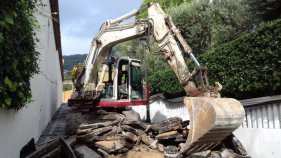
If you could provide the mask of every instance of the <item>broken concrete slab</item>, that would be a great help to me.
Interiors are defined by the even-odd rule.
[[[160,152],[164,152],[164,145],[162,144],[157,144],[157,148]]]
[[[146,134],[143,130],[139,129],[136,129],[131,127],[127,125],[122,125],[121,128],[126,131],[130,132],[138,136],[146,135]]]
[[[121,134],[115,134],[117,135],[109,136],[97,136],[93,139],[90,141],[109,141],[114,140],[125,139],[123,135]]]
[[[132,148],[132,151],[149,151],[150,150],[148,146],[144,144],[140,143],[142,144],[136,145]]]
[[[75,149],[75,151],[79,158],[102,158],[101,155],[100,155],[96,152],[88,147],[84,145],[81,146]]]
[[[133,143],[137,142],[138,138],[137,135],[134,134],[130,132],[124,132],[124,137],[125,135],[126,140],[128,140]]]
[[[144,130],[145,131],[149,129],[151,125],[145,123],[140,121],[129,121],[127,120],[125,121],[121,124],[128,125],[131,127]]]
[[[105,115],[101,115],[100,114],[99,119],[110,120],[124,119],[126,117],[124,115],[117,113],[112,113],[114,112],[110,113],[109,113]]]
[[[157,135],[155,138],[159,140],[175,139],[176,139],[177,136],[180,135],[177,131],[170,131],[168,132],[162,133]]]
[[[158,132],[159,134],[171,131],[174,131],[182,128],[182,119],[178,117],[172,117],[168,119],[158,123],[154,124],[151,126],[151,130]]]
[[[76,135],[84,135],[89,133],[92,132],[93,129],[92,128],[89,128],[85,129],[78,129]]]
[[[101,123],[87,124],[81,124],[79,127],[80,130],[85,129],[94,129],[108,126],[110,123],[110,121]]]
[[[118,151],[124,148],[124,144],[125,144],[124,140],[120,139],[121,140],[107,141],[99,141],[95,142],[95,146],[102,149],[103,150],[110,154],[113,153],[118,153]]]
[[[162,153],[155,151],[133,151],[131,150],[126,153],[117,155],[116,158],[164,158],[164,155]]]
[[[102,134],[103,134],[110,131],[112,128],[112,126],[107,126],[109,127],[96,128],[98,129],[91,130],[93,131],[89,133],[84,135],[80,135],[76,137],[76,140],[80,143],[90,141],[93,139],[94,139],[94,137],[99,135]]]
[[[125,115],[126,119],[126,120],[131,121],[140,121],[141,120],[140,117],[139,113],[137,113],[137,112],[133,110],[128,110],[130,111],[123,111],[122,113]]]
[[[148,146],[150,146],[155,140],[149,137],[148,135],[144,134],[142,135],[141,136],[141,141]]]

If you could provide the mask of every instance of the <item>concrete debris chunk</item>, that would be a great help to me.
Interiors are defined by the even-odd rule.
[[[130,111],[123,111],[122,113],[125,115],[126,119],[126,120],[131,121],[140,121],[141,120],[140,117],[139,113],[138,113],[133,110],[128,110]]]
[[[80,130],[85,129],[94,129],[98,128],[105,127],[110,123],[108,122],[104,122],[106,123],[101,123],[87,124],[83,124],[79,126],[79,128]]]
[[[182,119],[178,117],[172,117],[168,119],[161,122],[155,124],[151,126],[151,130],[158,132],[159,134],[171,131],[174,131],[182,128]]]
[[[155,140],[149,137],[148,135],[144,134],[140,136],[142,137],[141,138],[142,142],[148,146],[150,146]]]
[[[145,130],[145,131],[149,129],[150,127],[150,125],[143,123],[145,122],[137,121],[124,121],[123,124],[126,125],[127,125],[134,128]]]
[[[77,131],[77,135],[84,135],[89,133],[92,132],[93,129],[92,128],[88,128],[86,129],[78,129]]]
[[[137,142],[138,138],[137,135],[134,134],[130,132],[124,132],[124,137],[125,135],[126,140],[131,141],[129,142],[133,143]]]
[[[162,144],[157,144],[157,148],[160,152],[164,152],[164,145]]]
[[[77,142],[79,142],[79,143],[91,141],[93,139],[97,136],[104,133],[109,132],[112,128],[112,126],[107,126],[109,127],[104,127],[92,130],[93,131],[89,133],[84,135],[78,135],[76,138]]]
[[[117,155],[116,158],[164,158],[164,155],[162,153],[155,151],[133,151],[131,150],[126,153]]]
[[[99,116],[101,117],[98,119],[112,120],[123,119],[126,117],[124,115],[117,113],[110,113],[103,116]]]
[[[177,131],[172,131],[168,132],[162,133],[156,136],[155,138],[160,140],[175,139],[176,139],[176,137],[180,135]]]
[[[118,133],[122,133],[120,132],[122,131],[120,127],[113,126],[110,132],[108,132],[102,135],[105,137],[111,137],[117,135]]]
[[[107,141],[99,141],[95,142],[96,147],[103,149],[105,151],[110,154],[112,153],[116,153],[120,150],[124,148],[124,144],[125,144],[124,140],[120,139],[121,140]]]
[[[146,135],[146,134],[143,130],[139,129],[136,129],[131,127],[127,125],[122,125],[121,128],[126,131],[130,132],[138,136]]]

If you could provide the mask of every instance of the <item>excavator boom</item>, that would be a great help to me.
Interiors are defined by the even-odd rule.
[[[97,35],[92,42],[90,51],[86,61],[85,71],[80,73],[78,83],[80,86],[79,93],[81,98],[90,98],[98,100],[101,92],[105,86],[103,81],[108,65],[104,64],[101,72],[99,76],[97,75],[99,70],[97,66],[101,65],[105,58],[109,58],[110,51],[113,46],[119,43],[148,35],[153,37],[156,43],[161,49],[162,54],[168,64],[173,70],[179,81],[184,88],[188,96],[184,98],[185,105],[190,115],[190,129],[186,143],[181,148],[181,152],[188,155],[194,152],[202,151],[207,149],[211,149],[217,145],[241,125],[245,114],[244,109],[240,102],[234,99],[228,98],[220,98],[219,92],[220,88],[210,86],[207,77],[207,68],[200,65],[192,53],[192,50],[172,21],[171,17],[165,14],[158,3],[151,3],[143,9],[133,11],[116,19],[106,21],[101,28]],[[148,12],[148,18],[139,20],[133,23],[125,24],[121,24],[122,21],[138,14],[147,8]],[[190,72],[184,60],[181,49],[182,48],[184,53],[187,53],[196,65],[195,71]],[[197,75],[199,85],[195,85],[192,77]]]

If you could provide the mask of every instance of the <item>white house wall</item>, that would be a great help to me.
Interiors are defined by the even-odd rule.
[[[50,10],[50,5],[48,0],[43,0],[43,3],[47,5],[43,11],[41,8],[42,13],[36,15],[41,25],[40,29],[36,31],[38,37],[40,41],[37,45],[37,51],[40,52],[40,58],[38,62],[40,69],[40,73],[34,76],[31,80],[32,100],[34,100],[25,107],[18,111],[10,110],[0,110],[0,157],[7,158],[19,158],[21,148],[29,141],[33,138],[37,141],[42,132],[45,128],[55,112],[61,104],[62,92],[62,82],[60,66],[58,54],[56,50],[54,37],[52,20]]]
[[[281,129],[273,129],[253,128],[238,128],[234,133],[234,134],[239,140],[243,145],[245,147],[248,154],[250,156],[253,158],[280,158],[281,156],[281,151],[280,153],[281,145]]]

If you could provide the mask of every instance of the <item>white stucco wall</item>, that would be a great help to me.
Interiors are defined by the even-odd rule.
[[[253,158],[280,158],[281,156],[281,150],[280,152],[281,146],[281,129],[272,129],[252,128],[238,128],[234,133],[234,134],[241,142],[245,148],[249,156]]]
[[[43,15],[36,15],[41,25],[41,29],[37,31],[37,37],[41,40],[37,45],[37,51],[40,52],[40,60],[38,61],[40,69],[40,73],[34,76],[31,80],[31,87],[33,98],[33,102],[30,103],[25,107],[18,111],[8,110],[0,110],[0,157],[7,158],[19,158],[21,148],[32,138],[35,138],[35,141],[37,141],[42,132],[45,128],[55,112],[61,103],[62,93],[62,80],[60,70],[59,59],[58,54],[56,50],[53,30],[53,26],[51,17],[49,1],[47,0],[43,0],[43,3],[48,5],[44,8]]]

